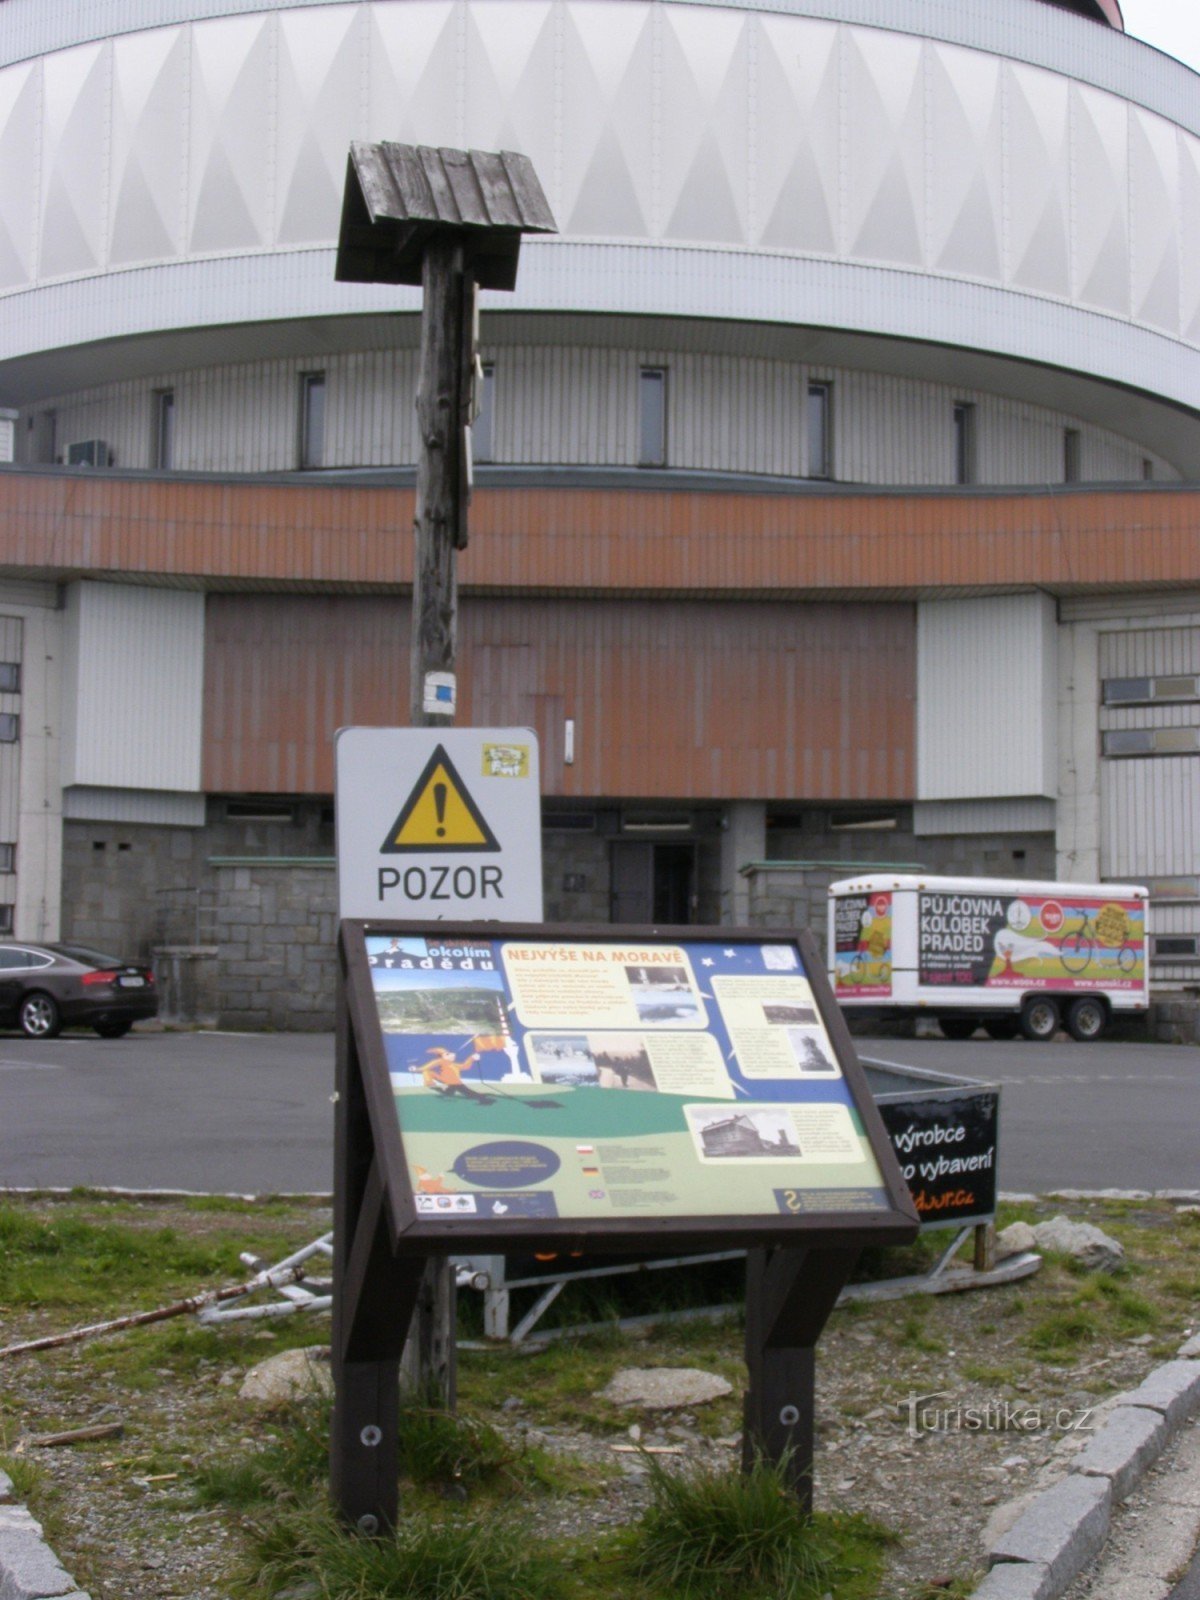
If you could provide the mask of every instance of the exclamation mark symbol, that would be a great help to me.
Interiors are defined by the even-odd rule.
[[[446,830],[444,825],[446,804],[448,790],[446,783],[434,783],[433,788],[433,795],[438,823],[436,831],[438,838],[445,837]]]

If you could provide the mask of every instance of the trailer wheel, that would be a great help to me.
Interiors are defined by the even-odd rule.
[[[1046,995],[1031,995],[1023,1002],[1019,1022],[1020,1030],[1026,1039],[1036,1042],[1050,1042],[1058,1030],[1060,1018],[1057,1003]]]
[[[1106,1030],[1108,1021],[1107,1007],[1101,1000],[1093,996],[1085,996],[1075,999],[1069,1006],[1066,1017],[1066,1026],[1072,1037],[1079,1042],[1090,1042],[1100,1039]]]
[[[947,1039],[955,1041],[963,1041],[972,1037],[978,1025],[977,1019],[971,1016],[953,1015],[943,1015],[938,1018],[940,1030]]]
[[[986,1032],[990,1038],[999,1041],[1008,1041],[1016,1038],[1020,1030],[1020,1023],[1017,1017],[1005,1015],[1001,1016],[986,1018],[983,1025]]]

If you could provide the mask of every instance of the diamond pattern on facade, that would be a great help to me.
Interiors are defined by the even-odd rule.
[[[1014,288],[1067,300],[1070,295],[1070,151],[1067,83],[1040,69],[1010,64],[1007,68],[1008,137],[1007,166],[1010,188],[1007,204],[1009,283]]]
[[[760,20],[756,60],[754,206],[758,222],[757,241],[766,247],[829,256],[836,254],[839,231],[840,114],[840,40],[843,32],[834,24],[771,16]]]
[[[36,172],[40,115],[41,72],[35,62],[25,62],[0,73],[0,290],[26,287],[34,278],[38,193],[31,176]]]
[[[1154,325],[1174,335],[1179,332],[1181,289],[1179,219],[1181,215],[1180,154],[1176,130],[1158,118],[1152,117],[1133,107],[1129,119],[1129,165],[1132,313],[1139,322]]]
[[[843,248],[853,258],[916,267],[924,260],[925,122],[923,83],[924,50],[921,41],[864,29],[850,30],[845,59],[846,106],[843,139],[847,155],[846,220]]]
[[[928,255],[931,264],[940,271],[992,281],[1002,276],[1003,182],[1003,109],[1001,64],[997,58],[953,46],[926,45],[930,124],[937,134],[931,142],[928,217]]]
[[[519,6],[473,6],[465,9],[466,75],[464,146],[490,150],[513,149],[529,156],[537,171],[552,174],[555,166],[555,95],[546,91],[555,81],[555,13],[548,0],[526,0]]]
[[[1125,106],[1112,96],[1076,84],[1071,91],[1071,108],[1074,179],[1072,234],[1074,243],[1073,282],[1074,298],[1086,304],[1127,316],[1130,308],[1128,217],[1128,118]]]
[[[410,4],[369,7],[370,109],[367,139],[458,148],[464,147],[460,110],[462,90],[458,61],[461,10],[449,0],[415,0]]]
[[[1200,141],[1160,116],[1053,72],[971,49],[847,23],[710,5],[652,4],[645,0],[356,0],[139,30],[0,69],[0,293],[42,281],[200,255],[253,253],[331,243],[336,230],[347,145],[352,137],[523,151],[533,159],[566,236],[725,245],[912,269],[1080,305],[1200,343]]]
[[[39,278],[53,278],[98,270],[103,264],[108,186],[108,131],[107,100],[111,59],[108,46],[100,42],[58,52],[43,61],[43,93],[41,230],[38,269]]]
[[[223,19],[191,27],[192,53],[189,183],[189,251],[200,254],[260,249],[270,244],[273,132],[272,55],[273,31],[267,18],[254,16]]]
[[[581,236],[647,238],[654,209],[654,94],[651,7],[636,0],[613,6],[609,0],[584,0],[563,9],[562,70],[561,174],[557,178],[541,173],[550,203],[564,232]]]
[[[119,265],[177,256],[183,252],[186,222],[183,186],[178,179],[186,160],[186,115],[189,56],[187,31],[178,27],[122,36],[112,44],[112,202],[108,256],[111,265]]]
[[[738,12],[719,12],[712,18],[703,9],[686,7],[662,9],[660,52],[662,64],[659,155],[659,235],[688,241],[738,243],[745,239],[748,154],[747,20]]]
[[[366,136],[362,91],[366,19],[360,7],[339,7],[282,14],[278,22],[277,123],[274,238],[278,242],[322,242],[338,231],[349,141]]]

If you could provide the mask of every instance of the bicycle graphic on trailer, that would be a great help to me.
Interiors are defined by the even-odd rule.
[[[1102,958],[1097,955],[1097,945],[1105,954],[1114,947],[1101,939],[1094,914],[1082,910],[1078,912],[1080,923],[1060,941],[1060,957],[1063,968],[1073,975],[1080,975],[1091,965],[1094,957],[1099,965]],[[1140,952],[1124,936],[1115,954],[1115,962],[1125,975],[1132,974],[1138,962]]]

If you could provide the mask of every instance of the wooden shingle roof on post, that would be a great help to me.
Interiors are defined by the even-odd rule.
[[[452,230],[462,236],[480,288],[514,289],[522,233],[555,233],[558,229],[531,161],[521,154],[355,141],[350,147],[335,272],[336,280],[420,285],[422,256],[428,240],[437,233]]]

